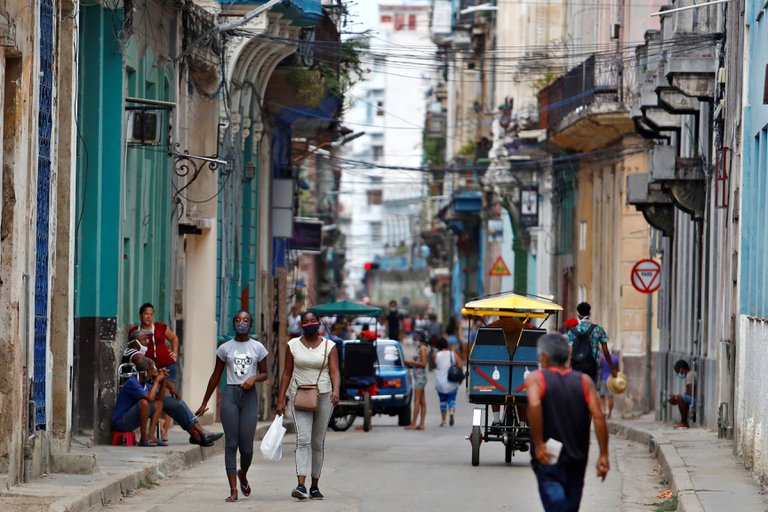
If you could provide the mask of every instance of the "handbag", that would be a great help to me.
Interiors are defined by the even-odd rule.
[[[451,360],[451,365],[448,371],[447,378],[448,382],[456,383],[460,384],[464,380],[465,376],[464,371],[455,362],[453,353],[451,350],[450,354]]]
[[[300,411],[313,412],[319,408],[319,388],[318,386],[320,378],[325,367],[327,356],[327,339],[323,346],[324,355],[322,364],[315,384],[309,385],[298,385],[293,404],[295,409]]]

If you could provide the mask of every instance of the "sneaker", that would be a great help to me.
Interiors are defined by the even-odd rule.
[[[450,426],[454,426],[455,423],[454,416],[453,414],[450,415],[449,424]]]
[[[310,487],[309,495],[310,499],[320,500],[324,499],[324,495],[320,492],[318,488],[314,488]]]
[[[308,499],[308,494],[305,486],[300,484],[291,492],[291,496],[300,500],[303,500]]]

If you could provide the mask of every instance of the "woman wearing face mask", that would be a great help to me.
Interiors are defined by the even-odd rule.
[[[220,415],[225,435],[225,467],[230,490],[225,502],[236,502],[238,498],[237,482],[238,476],[240,481],[240,490],[246,498],[251,492],[247,477],[247,473],[253,459],[253,447],[258,414],[258,397],[254,385],[267,379],[267,351],[264,345],[249,336],[252,325],[252,316],[246,311],[240,311],[234,316],[233,325],[236,334],[234,338],[219,346],[216,352],[216,364],[208,384],[202,403],[196,412],[196,416],[201,416],[207,409],[207,404],[220,382],[222,374],[226,368],[226,385],[221,397]],[[240,455],[240,471],[237,470],[237,453],[239,449]]]
[[[299,385],[318,385],[319,405],[315,411],[292,410],[297,433],[296,448],[296,469],[298,484],[290,495],[300,500],[310,499],[324,499],[319,489],[319,483],[324,457],[324,442],[329,420],[334,407],[339,401],[340,376],[337,351],[334,343],[319,336],[318,331],[321,324],[313,312],[305,312],[301,318],[302,336],[289,340],[278,397],[277,413],[283,415],[285,410],[286,395],[288,391],[292,405]],[[305,485],[308,466],[311,454],[311,485],[308,492]]]

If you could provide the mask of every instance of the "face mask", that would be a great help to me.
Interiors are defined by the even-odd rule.
[[[318,322],[312,322],[314,323],[310,323],[304,324],[302,327],[304,335],[305,334],[310,336],[314,335],[318,332],[320,327],[320,323]]]
[[[244,335],[249,333],[251,327],[249,323],[247,322],[237,322],[234,327],[235,329],[236,334],[240,335]]]
[[[678,379],[683,380],[686,378],[686,375],[682,373],[678,373],[676,374]]]
[[[142,355],[146,355],[148,348],[147,346],[140,344],[139,345],[139,350]]]

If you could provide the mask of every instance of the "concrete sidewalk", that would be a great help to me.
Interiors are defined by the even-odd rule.
[[[672,489],[678,497],[678,512],[720,512],[728,510],[743,512],[768,511],[768,503],[760,486],[746,469],[738,462],[733,454],[731,441],[719,439],[715,433],[701,429],[675,429],[671,426],[657,422],[650,415],[634,420],[609,420],[609,429],[611,433],[645,444],[655,455]]]
[[[176,426],[169,433],[169,446],[152,448],[96,445],[89,447],[73,442],[71,451],[67,458],[74,462],[74,466],[87,471],[89,461],[95,470],[89,474],[76,474],[54,473],[24,484],[20,484],[0,493],[0,511],[5,512],[85,512],[99,509],[110,503],[116,503],[123,497],[138,489],[154,486],[157,481],[220,453],[224,451],[224,439],[217,441],[213,447],[205,448],[187,443],[190,435]],[[257,439],[262,439],[271,422],[259,422],[257,429]],[[222,431],[221,424],[212,424],[205,427],[210,432]]]

